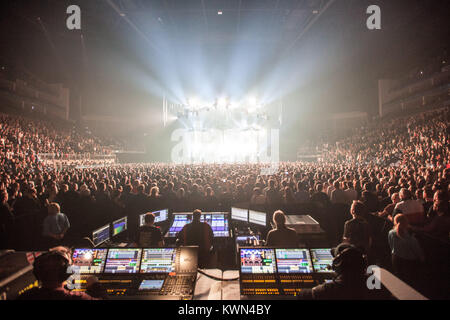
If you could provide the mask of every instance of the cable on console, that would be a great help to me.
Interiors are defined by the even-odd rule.
[[[83,240],[88,240],[89,242],[92,246],[92,248],[95,248],[95,245],[92,240],[88,237],[84,237]]]
[[[198,267],[197,271],[202,274],[212,279],[219,281],[234,281],[239,280],[239,277],[235,278],[225,279],[216,277],[208,274],[204,271],[199,268]]]

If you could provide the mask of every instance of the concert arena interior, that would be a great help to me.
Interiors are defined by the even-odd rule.
[[[261,309],[276,300],[450,300],[450,46],[449,0],[380,0],[3,0],[0,8],[0,300],[184,300],[186,313],[201,300],[261,302]]]

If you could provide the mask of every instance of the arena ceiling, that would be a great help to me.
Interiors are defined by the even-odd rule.
[[[155,32],[163,31],[175,37],[189,35],[203,41],[222,44],[227,41],[238,39],[246,41],[261,41],[265,42],[278,41],[294,41],[322,11],[335,0],[177,0],[87,0],[69,1],[65,0],[13,1],[7,0],[2,5],[5,9],[1,11],[5,19],[13,19],[20,23],[39,28],[38,16],[54,33],[68,37],[73,36],[65,28],[65,9],[71,4],[76,4],[80,6],[82,14],[82,30],[87,36],[104,37],[131,28],[130,22],[151,40]],[[245,30],[250,27],[259,30],[258,36],[246,37]]]
[[[152,35],[157,31],[162,31],[175,37],[189,35],[194,38],[213,43],[223,43],[227,41],[238,39],[246,41],[294,41],[297,37],[319,13],[327,4],[335,0],[182,0],[108,0],[104,1],[81,1],[80,5],[87,13],[86,17],[87,30],[94,30],[105,31],[105,25],[110,32],[115,32],[120,29],[130,27],[131,22],[152,41]],[[246,37],[245,30],[249,27],[260,30],[257,36]]]
[[[376,106],[376,81],[380,78],[394,75],[443,50],[448,36],[448,1],[389,0],[139,0],[3,0],[0,4],[0,61],[10,61],[21,64],[48,81],[66,83],[75,95],[84,90],[83,100],[89,110],[105,105],[108,110],[120,110],[124,99],[146,108],[153,103],[159,107],[161,97],[154,94],[173,85],[177,75],[172,73],[171,61],[179,62],[173,69],[180,70],[179,82],[193,84],[191,65],[205,67],[200,83],[208,82],[210,76],[220,78],[235,67],[238,71],[230,72],[229,77],[235,79],[249,77],[236,85],[243,87],[262,79],[279,85],[274,91],[290,85],[289,91],[299,93],[291,99],[293,108],[297,108],[297,101],[301,101],[302,108],[343,109],[356,106],[370,110]],[[375,3],[382,7],[382,30],[374,32],[365,27],[366,7]],[[73,4],[81,6],[82,28],[79,32],[66,29],[67,7]],[[191,58],[197,47],[202,48],[203,56],[194,64]],[[295,73],[288,82],[283,75],[291,71]],[[144,85],[156,82],[153,93]],[[115,109],[110,105],[117,101],[119,106]],[[187,97],[189,89],[183,92]]]
[[[128,63],[140,64],[137,69],[145,70],[159,79],[170,76],[170,72],[159,70],[164,63],[149,66],[151,62],[158,61],[175,51],[191,53],[199,48],[203,51],[206,69],[215,68],[218,62],[227,60],[229,64],[236,65],[235,60],[231,61],[232,50],[238,61],[248,60],[255,61],[261,59],[258,69],[262,69],[276,61],[278,55],[294,48],[301,43],[301,38],[335,0],[76,0],[41,0],[37,1],[7,0],[2,3],[2,19],[0,25],[3,35],[0,41],[5,43],[2,57],[26,61],[25,65],[38,70],[47,80],[68,82],[73,87],[77,87],[83,77],[81,71],[89,71],[102,64],[114,55],[122,55],[121,60],[117,59],[113,62],[116,66]],[[81,10],[81,30],[70,30],[66,28],[67,6],[77,4]],[[175,59],[184,65],[190,64],[189,58]],[[217,72],[223,74],[229,66],[223,66],[222,70]],[[98,77],[104,71],[95,73],[92,77]],[[265,61],[255,55],[265,55]],[[13,30],[13,34],[9,34],[4,30]],[[29,47],[39,48],[30,52]],[[245,68],[238,66],[245,72]],[[36,51],[40,57],[35,56]]]

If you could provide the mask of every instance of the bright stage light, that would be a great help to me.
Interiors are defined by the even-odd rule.
[[[225,107],[227,104],[227,98],[223,97],[221,98],[219,98],[218,101],[218,106],[223,107]]]
[[[250,96],[252,97],[249,97],[248,101],[251,106],[254,107],[257,105],[257,98],[254,96]]]
[[[232,102],[229,104],[229,108],[232,109],[236,109],[238,106],[238,104],[234,102]]]
[[[188,99],[188,105],[192,107],[197,105],[198,103],[198,99],[196,97],[192,97]]]
[[[258,137],[259,131],[253,130],[244,131],[239,129],[231,130],[222,130],[213,129],[204,131],[196,130],[189,132],[185,138],[186,155],[188,160],[197,163],[224,163],[247,162],[256,162],[258,151]]]
[[[84,255],[84,260],[91,260],[92,258],[92,253],[88,252]]]

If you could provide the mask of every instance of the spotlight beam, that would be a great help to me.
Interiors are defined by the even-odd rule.
[[[48,31],[40,17],[37,18],[39,25],[40,25],[45,36],[52,50],[61,69],[63,74],[68,80],[73,82],[73,78],[70,72],[69,71],[67,66],[59,53],[57,48],[50,35]]]
[[[178,31],[178,26],[175,22],[170,12],[169,4],[168,4],[166,0],[163,0],[164,7],[167,12],[167,13],[172,24],[176,31],[177,33]]]
[[[147,36],[147,35],[142,32],[126,15],[123,15],[123,12],[114,4],[112,0],[106,0],[109,5],[118,13],[120,17],[124,19],[132,28],[150,44],[152,48],[156,50],[157,52],[161,54],[160,50],[158,48]]]
[[[203,15],[206,28],[208,31],[209,26],[208,28],[208,23],[207,19],[206,10],[204,2],[204,0],[201,0],[202,8]]]
[[[237,31],[239,34],[240,28],[241,12],[241,6],[242,0],[239,0],[238,16],[237,25]]]
[[[278,9],[279,4],[280,0],[277,0],[275,6],[275,7],[271,16],[271,19],[270,24],[273,29],[273,27],[275,19],[275,15]]]
[[[336,1],[334,0],[329,0],[325,5],[319,12],[308,24],[300,33],[287,49],[286,51],[288,52],[295,47],[296,44],[301,38],[312,26],[325,11]]]

